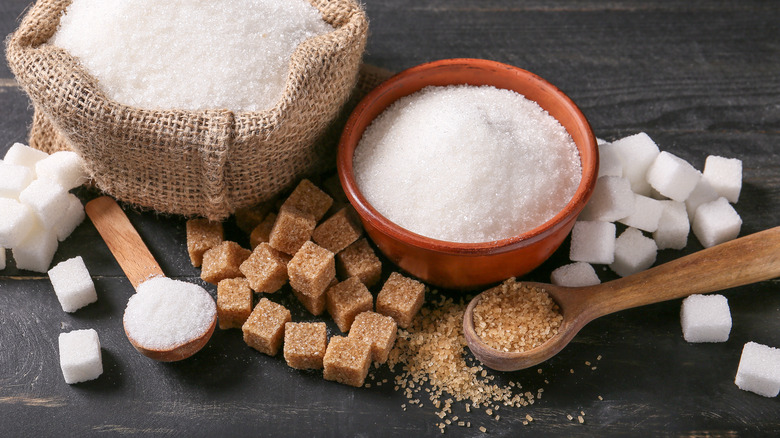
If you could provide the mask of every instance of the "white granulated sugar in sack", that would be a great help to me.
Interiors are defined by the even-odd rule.
[[[737,371],[735,379],[735,383],[740,389],[758,394],[765,397],[776,397],[780,392],[780,349],[761,344],[754,342],[749,342],[744,345]]]
[[[714,201],[720,197],[718,194],[708,181],[702,177],[699,181],[694,189],[685,201],[685,203],[690,222],[694,221],[696,209],[702,204]]]
[[[69,190],[84,184],[87,180],[87,175],[83,167],[83,161],[79,155],[72,151],[58,151],[37,162],[35,166],[35,170],[38,178],[51,180],[57,183],[65,189]]]
[[[628,179],[615,176],[606,176],[598,178],[593,192],[589,201],[579,216],[579,220],[590,221],[596,221],[613,222],[629,216],[633,214],[635,209],[635,193],[632,191],[630,182]]]
[[[551,274],[551,281],[554,285],[569,287],[579,287],[590,286],[600,284],[600,280],[591,264],[582,262],[575,262],[560,267],[554,270]]]
[[[289,71],[289,64],[293,51],[306,39],[331,32],[333,28],[323,20],[320,11],[304,0],[254,0],[223,2],[208,0],[73,0],[62,17],[60,26],[50,42],[80,59],[87,70],[98,79],[101,87],[111,98],[126,105],[150,109],[177,109],[194,110],[223,108],[235,111],[258,111],[274,107],[282,94]]]
[[[5,163],[28,167],[31,171],[35,171],[35,164],[49,155],[44,152],[20,143],[14,143],[8,150],[3,159]]]
[[[737,203],[741,191],[742,183],[742,160],[711,155],[706,158],[702,179],[707,181],[719,195],[725,197],[730,203]]]
[[[701,173],[685,160],[670,153],[664,151],[659,154],[650,167],[647,172],[647,180],[653,188],[657,190],[662,195],[679,202],[684,202],[689,196],[694,189],[701,178]]]
[[[36,214],[44,229],[51,230],[64,214],[68,208],[69,203],[68,198],[68,192],[61,186],[52,180],[42,179],[36,179],[25,188],[19,195],[19,200],[31,208]]]
[[[631,183],[631,187],[634,192],[645,196],[649,196],[651,187],[646,178],[647,171],[649,167],[661,151],[655,143],[646,133],[642,132],[612,142],[612,143],[620,155],[623,166],[623,177],[627,178]]]
[[[66,312],[73,312],[91,303],[97,301],[97,296],[94,284],[87,268],[81,256],[78,256],[59,263],[48,271],[49,278],[62,309]]]
[[[354,171],[358,187],[371,205],[395,224],[421,235],[450,242],[487,242],[516,236],[543,224],[554,217],[572,198],[580,182],[582,170],[576,145],[563,127],[537,104],[512,91],[486,86],[448,86],[427,88],[398,100],[375,119],[365,131],[354,155]]]
[[[653,238],[656,242],[658,249],[683,249],[687,244],[688,237],[690,230],[690,224],[685,204],[676,201],[666,200],[661,202],[663,206],[663,211],[658,223],[658,228],[653,234]]]
[[[654,240],[644,236],[641,231],[635,228],[628,228],[615,240],[615,248],[614,261],[609,266],[614,272],[623,277],[642,271],[652,266],[656,259],[657,255],[657,246]]]
[[[60,364],[64,379],[66,383],[71,384],[87,381],[95,379],[101,375],[103,371],[101,349],[98,334],[94,329],[87,329],[85,330],[76,330],[66,333],[61,333],[58,339],[60,358]]]
[[[156,277],[145,281],[138,286],[136,293],[129,299],[123,319],[126,332],[137,344],[149,349],[163,350],[175,347],[199,337],[207,332],[216,315],[216,303],[206,290],[197,285],[164,277]]]
[[[4,161],[0,163],[0,197],[18,199],[19,195],[34,179],[34,173],[28,167],[19,165],[10,164]]]
[[[657,230],[663,210],[663,204],[658,200],[641,195],[635,194],[634,205],[634,212],[630,215],[619,220],[620,223],[648,232],[653,232]]]
[[[16,200],[7,198],[0,198],[0,246],[8,248],[14,248],[20,245],[24,241],[37,225],[37,219],[32,209]]]
[[[741,218],[733,207],[726,198],[721,197],[714,201],[700,205],[696,211],[694,220],[692,224],[692,229],[699,242],[706,248],[734,239],[738,236],[741,228],[742,222]]]
[[[574,224],[571,235],[570,258],[573,261],[600,264],[611,264],[614,260],[616,233],[616,227],[614,223],[597,221],[578,221]]]

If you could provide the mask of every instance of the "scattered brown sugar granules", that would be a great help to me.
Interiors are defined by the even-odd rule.
[[[422,405],[420,397],[427,397],[438,410],[436,415],[443,420],[452,413],[453,402],[462,402],[466,404],[466,413],[481,408],[496,410],[499,406],[516,407],[532,405],[536,396],[530,391],[521,392],[522,386],[514,382],[504,385],[494,383],[495,376],[489,373],[479,364],[470,365],[466,358],[466,341],[461,327],[466,306],[463,301],[456,303],[451,299],[442,296],[430,300],[407,329],[399,329],[398,337],[387,363],[391,371],[396,374],[394,384],[397,391],[401,391],[410,400],[409,405]]]
[[[473,310],[473,319],[475,332],[486,344],[498,350],[508,352],[526,351],[539,346],[557,334],[563,319],[558,306],[549,294],[543,289],[526,285],[511,278],[500,285],[483,293]]]

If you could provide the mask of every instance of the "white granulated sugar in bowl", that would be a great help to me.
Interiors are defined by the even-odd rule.
[[[305,0],[231,0],[227,1],[197,0],[74,0],[61,19],[60,26],[50,42],[80,59],[86,69],[95,77],[109,97],[122,104],[149,109],[172,109],[195,110],[223,108],[235,111],[258,111],[273,107],[282,94],[289,69],[289,62],[294,49],[305,39],[330,32],[334,29],[322,19],[320,12]]]
[[[557,121],[534,102],[515,92],[488,86],[448,86],[427,88],[398,100],[377,117],[366,130],[354,154],[353,166],[357,185],[370,204],[389,220],[417,234],[444,241],[468,243],[488,242],[515,236],[541,225],[555,216],[572,198],[580,182],[582,170],[578,151],[571,137]]]
[[[123,318],[124,326],[128,336],[134,340],[136,344],[148,349],[165,350],[176,347],[198,338],[207,332],[216,314],[216,305],[210,294],[204,289],[197,285],[164,277],[155,277],[141,283],[133,296],[129,300]]]

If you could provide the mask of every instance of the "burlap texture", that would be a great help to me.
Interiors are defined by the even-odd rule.
[[[98,188],[122,201],[161,212],[221,220],[237,209],[261,202],[288,188],[304,175],[316,172],[333,162],[333,143],[324,140],[355,86],[366,41],[368,24],[364,11],[354,0],[309,0],[336,30],[303,42],[293,54],[283,96],[272,109],[256,112],[235,112],[225,109],[194,111],[172,110],[146,110],[120,104],[107,97],[99,88],[97,80],[82,67],[78,60],[61,49],[47,44],[70,0],[39,0],[28,12],[17,29],[6,41],[8,62],[19,83],[28,94],[34,107],[34,116],[29,145],[45,151],[74,150],[84,158],[88,172]]]

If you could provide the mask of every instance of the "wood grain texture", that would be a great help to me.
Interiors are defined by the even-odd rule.
[[[536,73],[568,93],[586,114],[597,136],[610,140],[645,130],[660,146],[702,168],[708,154],[741,158],[744,165],[743,190],[736,208],[744,220],[741,236],[777,226],[780,207],[780,8],[774,1],[741,1],[451,0],[365,0],[371,30],[364,61],[395,72],[423,62],[452,57],[479,57],[509,63]],[[288,369],[281,356],[270,358],[247,348],[238,330],[217,330],[204,350],[184,362],[161,364],[139,355],[124,336],[120,315],[134,290],[88,220],[60,245],[53,263],[81,254],[95,281],[99,301],[69,315],[62,312],[46,276],[16,269],[12,262],[0,274],[0,436],[106,435],[205,436],[227,435],[346,436],[439,436],[436,412],[427,399],[417,408],[389,385],[357,390],[323,380],[318,373]],[[493,436],[626,436],[711,435],[777,436],[780,432],[780,401],[741,391],[732,383],[743,344],[751,340],[780,348],[780,281],[773,280],[727,290],[734,325],[727,343],[690,345],[683,340],[679,321],[680,301],[675,300],[604,316],[587,325],[558,356],[530,370],[495,374],[498,383],[517,382],[530,392],[544,387],[543,398],[523,409],[501,408],[499,421],[456,404],[452,413],[471,422],[471,429],[449,426],[446,436],[474,436],[481,425]],[[199,282],[199,271],[191,266],[186,252],[184,219],[124,209],[167,276],[199,283],[215,294],[215,287]],[[97,329],[102,345],[104,374],[95,381],[70,386],[63,381],[58,362],[57,335],[81,327]],[[25,141],[33,112],[4,63],[0,65],[0,155],[15,141]],[[0,34],[10,34],[28,5],[29,0],[0,1]],[[551,270],[568,262],[568,242],[525,280],[548,282]],[[290,307],[295,321],[308,318],[286,289],[268,298]],[[702,249],[693,235],[684,251],[660,251],[659,264]],[[394,374],[385,367],[376,370],[377,377],[392,380]],[[245,237],[228,225],[227,235],[246,244]],[[603,281],[616,278],[608,269],[596,268]],[[82,188],[76,192],[85,202],[97,195]],[[584,424],[576,422],[578,412],[585,411]],[[534,417],[533,423],[523,426],[526,413]],[[330,322],[329,334],[341,334]]]

